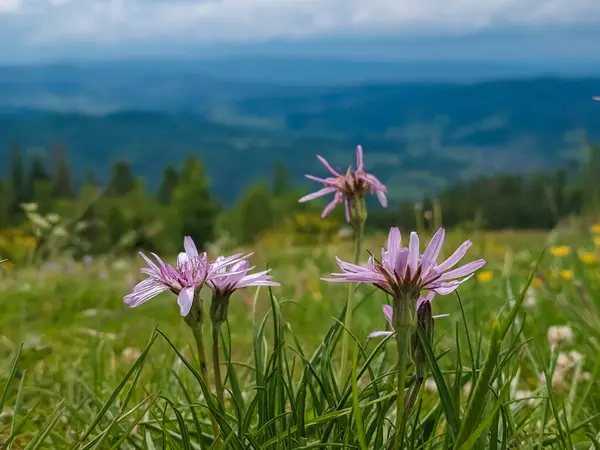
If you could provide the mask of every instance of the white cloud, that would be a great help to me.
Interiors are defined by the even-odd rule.
[[[21,33],[21,41],[30,45],[65,43],[71,44],[170,41],[168,40],[203,42],[226,41],[235,42],[285,37],[386,32],[399,34],[458,33],[509,26],[528,26],[600,22],[600,0],[196,0],[0,0],[0,30],[4,19],[16,22]],[[10,13],[10,20],[4,13]]]
[[[7,13],[5,14],[12,13],[19,11],[22,5],[22,1],[20,0],[0,0],[0,14]]]

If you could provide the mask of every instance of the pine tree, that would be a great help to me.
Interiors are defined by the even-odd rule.
[[[159,202],[164,205],[170,204],[172,199],[174,190],[177,185],[179,179],[179,175],[176,169],[171,166],[167,166],[163,173],[163,178],[157,194],[157,198]]]
[[[10,208],[11,213],[19,216],[21,212],[20,204],[27,200],[27,196],[26,187],[24,181],[24,174],[22,154],[20,146],[16,143],[13,143],[11,150],[11,156],[10,161],[11,167],[10,172],[12,192],[12,200]]]
[[[274,196],[279,197],[283,195],[290,190],[291,182],[291,175],[287,167],[283,162],[279,161],[275,165],[273,169],[273,185],[272,187]]]
[[[251,242],[257,238],[261,233],[273,227],[274,221],[274,213],[272,203],[272,198],[268,186],[262,183],[260,183],[248,189],[240,201],[239,208],[241,231],[240,229],[242,242]]]
[[[173,192],[172,207],[182,236],[192,236],[199,248],[214,238],[215,232],[214,228],[217,208],[211,196],[209,182],[205,176],[202,162],[191,155],[185,160],[178,183]]]
[[[108,183],[106,193],[109,196],[117,197],[125,195],[131,192],[135,188],[136,180],[129,164],[123,161],[118,161],[113,165],[112,170],[111,177]]]
[[[67,150],[63,147],[56,147],[53,153],[54,171],[54,180],[52,190],[52,194],[54,198],[71,198],[74,196],[74,192],[72,184],[72,177],[69,165]]]

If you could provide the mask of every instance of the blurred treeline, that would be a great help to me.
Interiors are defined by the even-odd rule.
[[[225,209],[211,193],[210,178],[198,157],[190,156],[179,166],[165,167],[158,191],[151,193],[126,161],[115,161],[107,182],[100,184],[92,173],[76,174],[70,170],[67,149],[59,147],[54,149],[48,161],[38,157],[25,157],[17,144],[11,150],[7,174],[0,182],[0,256],[9,256],[16,242],[24,236],[34,236],[36,256],[41,256],[59,243],[77,257],[84,255],[131,252],[138,249],[167,253],[179,251],[182,235],[192,235],[200,245],[225,239],[236,244],[250,243],[258,238],[291,237],[297,242],[308,243],[331,238],[345,225],[341,207],[325,220],[320,220],[320,212],[329,199],[300,204],[296,200],[306,192],[305,187],[290,185],[290,174],[282,162],[274,163],[272,174],[248,188],[235,204]],[[549,171],[529,174],[503,174],[452,183],[441,192],[427,193],[424,186],[424,198],[417,204],[413,201],[397,202],[385,210],[373,201],[368,223],[369,230],[384,229],[394,225],[407,229],[427,227],[434,220],[441,220],[445,226],[472,229],[550,229],[569,216],[593,216],[599,209],[600,192],[597,180],[600,170],[600,148],[589,148],[582,163]],[[219,176],[237,176],[233,173]]]

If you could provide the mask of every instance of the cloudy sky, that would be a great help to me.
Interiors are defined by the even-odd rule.
[[[206,50],[235,46],[256,47],[287,43],[293,48],[342,48],[344,43],[373,42],[373,47],[384,41],[412,45],[426,52],[426,48],[440,56],[458,46],[462,52],[491,56],[482,41],[500,58],[510,57],[513,51],[524,57],[543,55],[547,57],[600,57],[593,42],[595,36],[600,40],[600,0],[278,0],[0,0],[0,61],[103,55],[167,54],[201,49]]]

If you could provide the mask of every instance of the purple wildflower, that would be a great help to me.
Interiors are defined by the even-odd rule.
[[[376,194],[382,206],[387,208],[387,197],[386,199],[387,188],[374,176],[364,171],[363,151],[360,145],[356,148],[357,166],[355,171],[350,165],[345,174],[340,173],[333,169],[329,163],[321,156],[317,155],[318,159],[333,176],[325,178],[316,177],[311,175],[304,175],[309,179],[323,184],[323,188],[317,191],[300,198],[298,202],[306,202],[330,194],[334,193],[334,198],[325,208],[322,213],[322,217],[326,216],[339,204],[345,203],[345,213],[347,222],[351,222],[351,204],[368,193]]]
[[[369,334],[367,338],[371,338],[385,336],[389,336],[394,334],[392,322],[393,314],[393,310],[392,306],[388,305],[383,305],[383,313],[386,320],[390,326],[393,331],[376,331]],[[434,296],[434,292],[430,292],[426,297],[421,296],[417,302],[416,309],[419,310],[421,306],[425,303],[431,303]],[[450,314],[443,314],[439,315],[433,316],[433,319],[444,317],[448,317]]]
[[[446,295],[457,289],[460,284],[470,278],[486,261],[482,259],[468,263],[461,267],[451,270],[465,255],[472,243],[466,240],[450,257],[440,264],[436,262],[444,240],[445,232],[443,228],[439,229],[433,237],[424,253],[420,255],[419,248],[419,238],[415,232],[411,233],[409,247],[403,247],[401,243],[401,234],[399,228],[390,228],[387,244],[387,251],[382,248],[382,258],[379,262],[371,255],[366,268],[336,259],[342,273],[333,273],[334,278],[325,278],[324,281],[335,282],[359,282],[372,284],[396,298],[410,296],[416,299],[421,290],[429,290],[441,295]]]
[[[241,258],[237,258],[239,260],[231,265],[225,264],[231,258],[226,258],[222,256],[218,257],[211,266],[214,276],[209,279],[207,283],[213,290],[221,295],[230,295],[236,290],[247,287],[254,286],[279,286],[279,283],[271,281],[272,276],[268,274],[270,270],[259,272],[252,274],[248,274],[253,268],[246,259],[253,254],[249,254]]]
[[[124,296],[124,302],[132,308],[140,305],[163,292],[169,290],[178,296],[177,301],[180,307],[181,316],[186,317],[191,310],[195,295],[207,279],[213,276],[223,266],[235,263],[240,260],[240,255],[235,255],[229,258],[225,258],[217,264],[209,264],[206,253],[199,254],[195,244],[191,237],[185,237],[184,242],[185,252],[180,253],[175,267],[165,262],[157,255],[153,253],[156,263],[142,253],[140,253],[148,265],[148,269],[143,267],[140,271],[149,277],[136,285],[131,294]]]
[[[213,295],[211,303],[211,318],[214,324],[218,325],[226,320],[229,306],[229,298],[236,290],[252,286],[279,286],[279,283],[273,282],[271,275],[268,274],[270,270],[249,274],[252,268],[247,260],[251,253],[231,264],[223,264],[229,259],[222,256],[218,257],[216,261],[211,265],[214,274],[207,282],[213,291]]]

